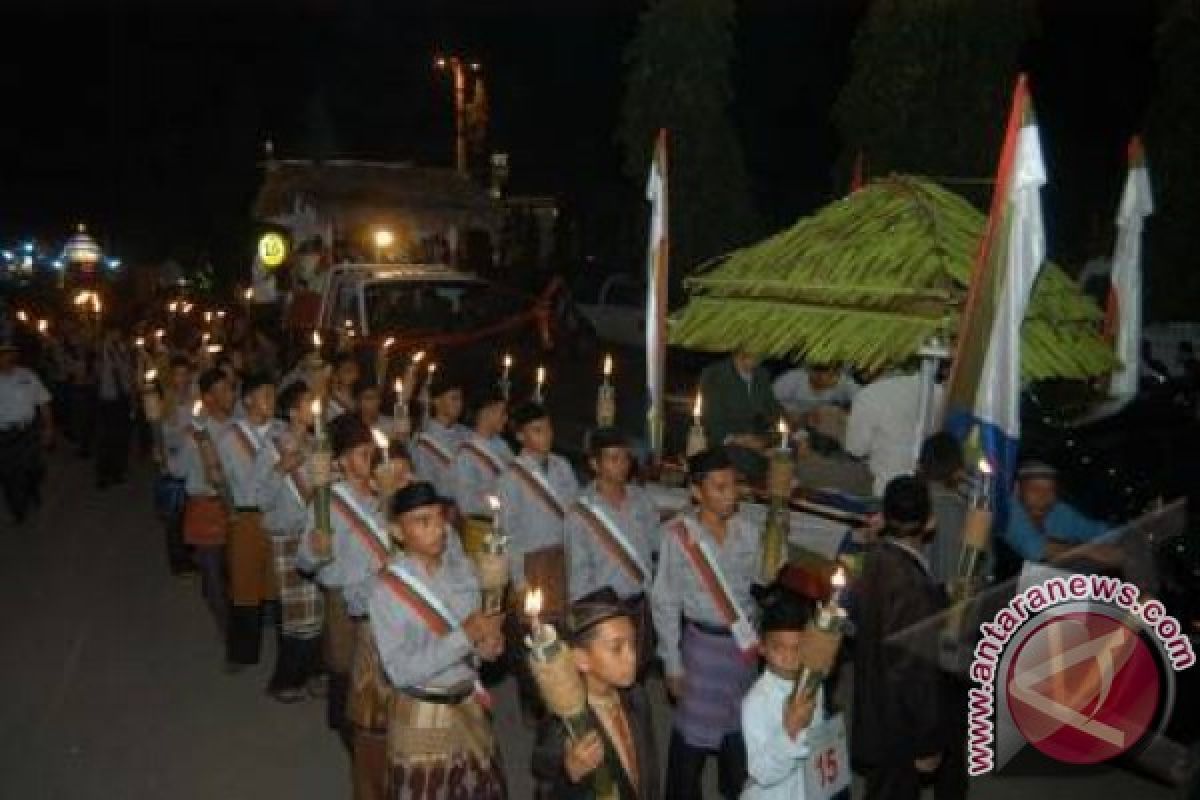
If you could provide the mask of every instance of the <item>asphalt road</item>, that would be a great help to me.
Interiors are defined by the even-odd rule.
[[[320,703],[280,706],[263,693],[274,652],[268,647],[260,668],[231,677],[222,671],[223,648],[201,602],[197,583],[168,576],[159,526],[150,508],[148,467],[134,468],[129,484],[100,492],[93,488],[90,465],[62,452],[54,455],[43,508],[18,528],[0,512],[0,677],[0,798],[239,800],[349,798],[346,757],[335,737],[325,729]],[[1149,800],[1172,797],[1171,791],[1114,768],[1075,769],[1024,758],[1003,776],[973,782],[972,797],[1062,800],[1122,797]],[[510,685],[498,690],[497,722],[513,798],[529,797],[526,774],[531,735],[519,722]],[[660,744],[665,743],[667,705],[659,702]]]

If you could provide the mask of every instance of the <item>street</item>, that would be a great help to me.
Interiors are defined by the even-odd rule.
[[[128,484],[101,493],[92,488],[91,465],[60,450],[52,456],[44,506],[18,529],[4,519],[0,544],[0,603],[6,642],[0,670],[6,697],[0,711],[0,796],[73,800],[163,798],[206,800],[348,798],[347,760],[336,738],[325,729],[322,703],[277,704],[263,692],[273,660],[273,647],[267,646],[261,666],[233,677],[223,672],[223,646],[201,602],[197,582],[168,576],[159,525],[150,507],[148,464],[137,466]],[[1023,757],[1006,776],[974,781],[972,798],[1021,797],[1025,800],[1109,797],[1168,798],[1172,792],[1124,771],[1108,768],[1077,769]],[[512,798],[529,797],[527,763],[533,736],[520,723],[509,681],[497,688],[497,724]],[[659,745],[665,750],[668,709],[657,684]]]

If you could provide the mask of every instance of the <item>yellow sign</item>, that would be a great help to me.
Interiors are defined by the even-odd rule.
[[[288,245],[284,236],[275,232],[267,232],[258,241],[258,258],[266,268],[273,269],[279,267],[286,259],[288,252]]]

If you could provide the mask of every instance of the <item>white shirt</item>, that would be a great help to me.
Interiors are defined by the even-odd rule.
[[[37,375],[29,369],[19,366],[0,374],[0,431],[12,428],[23,427],[32,423],[36,415],[38,407],[50,402],[51,396]]]
[[[794,682],[782,678],[765,669],[742,701],[742,723],[747,755],[748,779],[740,800],[805,800],[804,762],[809,756],[807,737],[808,729],[801,730],[793,741],[783,726],[783,709],[793,690]],[[818,724],[824,720],[823,690],[817,689],[812,724]]]
[[[810,383],[808,371],[802,367],[786,371],[776,379],[773,385],[773,391],[781,406],[790,414],[803,414],[824,406],[836,406],[847,408],[851,405],[860,387],[851,379],[844,375],[840,376],[838,382],[831,387],[820,389],[814,388]]]
[[[873,492],[881,497],[887,485],[894,477],[913,472],[915,441],[920,390],[920,378],[915,373],[882,379],[863,388],[855,398],[847,425],[845,448],[850,454],[867,460],[874,479]],[[933,402],[936,410],[942,404],[943,392],[942,386],[935,386]]]

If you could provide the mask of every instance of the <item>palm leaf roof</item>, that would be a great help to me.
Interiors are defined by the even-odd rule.
[[[672,318],[670,343],[693,349],[726,352],[739,347],[770,356],[799,357],[820,362],[841,362],[871,369],[891,365],[913,357],[934,334],[954,336],[986,217],[959,196],[924,178],[894,175],[875,182],[768,239],[722,257],[685,282],[690,299]],[[1022,370],[1025,379],[1086,378],[1108,373],[1116,363],[1110,346],[1099,335],[1102,312],[1060,268],[1048,262],[1041,271],[1023,325]]]

